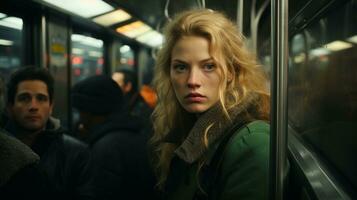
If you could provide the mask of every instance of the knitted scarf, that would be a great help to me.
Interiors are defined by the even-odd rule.
[[[260,97],[256,94],[251,93],[238,105],[228,110],[228,112],[230,119],[225,116],[220,104],[217,104],[204,113],[199,117],[191,130],[186,138],[179,147],[175,150],[175,154],[183,160],[188,163],[192,163],[199,159],[207,150],[207,148],[203,142],[204,135],[207,127],[211,126],[207,133],[208,139],[208,145],[212,144],[221,138],[229,129],[232,125],[240,121],[250,106],[255,104],[251,102],[256,102]]]

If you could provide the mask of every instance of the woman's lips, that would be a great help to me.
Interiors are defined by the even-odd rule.
[[[193,103],[199,103],[204,101],[206,97],[198,93],[191,93],[185,96],[185,100],[186,98],[188,102]]]

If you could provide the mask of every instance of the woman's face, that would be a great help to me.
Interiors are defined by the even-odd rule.
[[[209,53],[209,41],[203,37],[191,36],[180,38],[173,48],[171,55],[170,80],[177,98],[182,107],[187,111],[191,113],[201,113],[206,111],[219,101],[219,88],[221,72]]]

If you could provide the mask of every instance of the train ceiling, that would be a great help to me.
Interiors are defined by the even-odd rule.
[[[161,33],[162,28],[166,22],[176,14],[181,11],[194,8],[208,8],[222,11],[233,20],[237,20],[237,7],[239,0],[34,0],[30,1],[18,0],[4,0],[5,3],[10,9],[14,4],[22,6],[27,13],[26,6],[32,2],[36,2],[44,8],[48,7],[68,15],[73,16],[76,22],[82,22],[90,21],[113,32],[117,32],[119,35],[146,45],[152,47],[159,47],[163,40]],[[261,4],[269,0],[241,0],[244,4],[244,11],[245,16],[243,17],[244,23],[243,31],[245,35],[249,35],[250,25],[250,12],[253,4],[258,9]]]

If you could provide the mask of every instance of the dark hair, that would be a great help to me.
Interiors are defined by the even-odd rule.
[[[9,82],[7,84],[7,104],[14,104],[15,100],[15,96],[17,91],[18,85],[21,82],[29,80],[36,80],[43,81],[47,86],[47,90],[49,95],[50,101],[51,104],[53,100],[54,90],[54,82],[53,78],[47,69],[31,66],[27,66],[21,68],[13,73],[10,78]]]

